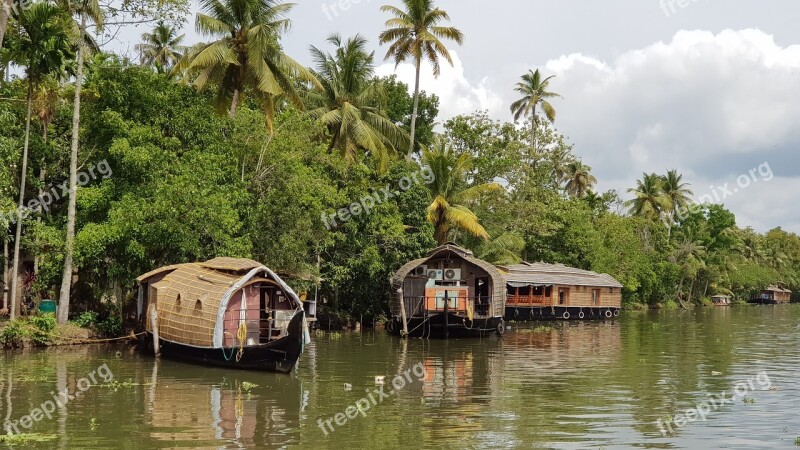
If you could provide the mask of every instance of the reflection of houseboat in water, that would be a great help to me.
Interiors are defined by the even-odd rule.
[[[504,316],[508,320],[547,319],[595,319],[616,317],[620,314],[622,285],[609,275],[573,268],[558,264],[532,263],[524,263],[516,265],[500,266],[507,284],[507,299]]]
[[[287,372],[291,371],[303,350],[305,344],[310,342],[303,304],[293,290],[271,270],[259,263],[248,259],[217,258],[206,262],[175,265],[160,268],[139,277],[138,316],[148,333],[144,348],[174,358],[235,368]]]
[[[781,283],[770,286],[763,290],[759,293],[752,296],[749,303],[764,304],[777,304],[790,303],[792,291],[788,289]]]
[[[390,333],[420,337],[437,336],[441,337],[462,335],[477,336],[504,331],[503,310],[505,302],[505,292],[504,279],[496,267],[475,257],[470,251],[450,243],[432,250],[426,257],[409,262],[399,269],[391,279],[394,293],[392,300],[392,317],[386,326]]]
[[[153,428],[150,435],[155,441],[177,447],[188,445],[194,448],[244,448],[266,443],[273,446],[297,445],[297,436],[293,436],[300,426],[300,411],[303,407],[300,383],[288,377],[269,378],[270,385],[253,387],[242,381],[222,377],[223,373],[218,371],[200,374],[201,379],[187,378],[184,367],[161,365],[160,369],[163,373],[171,367],[180,369],[175,377],[156,374],[160,368],[155,367],[152,379],[144,389]]]

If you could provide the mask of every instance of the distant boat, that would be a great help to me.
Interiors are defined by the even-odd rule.
[[[729,296],[723,295],[716,295],[711,297],[712,302],[714,306],[720,306],[722,307],[731,305],[731,301]]]
[[[749,303],[764,304],[775,304],[790,303],[792,291],[786,288],[781,282],[776,285],[772,285],[763,290],[759,293],[751,297]]]
[[[173,265],[160,268],[138,277],[139,291],[136,314],[147,333],[147,338],[142,346],[146,350],[173,359],[234,368],[288,373],[294,368],[304,348],[310,341],[304,305],[294,291],[274,272],[260,263],[248,259],[216,258],[206,262]]]

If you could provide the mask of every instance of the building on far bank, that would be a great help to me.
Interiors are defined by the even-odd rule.
[[[782,283],[777,283],[779,284],[769,286],[759,293],[752,296],[750,300],[751,303],[764,304],[775,304],[790,303],[792,291],[787,289]]]

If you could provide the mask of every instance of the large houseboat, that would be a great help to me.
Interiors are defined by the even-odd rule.
[[[173,265],[160,268],[140,276],[137,312],[140,322],[147,332],[147,337],[142,346],[146,350],[166,357],[200,363],[242,369],[273,371],[288,373],[292,370],[310,338],[303,304],[295,292],[274,272],[260,263],[248,259],[216,258],[206,262]]]
[[[505,312],[505,320],[572,319],[608,319],[619,315],[621,306],[622,285],[610,275],[597,273],[557,264],[525,263],[500,267],[506,281],[507,293]]]
[[[391,304],[392,316],[387,324],[387,331],[397,335],[419,337],[482,336],[496,332],[502,334],[505,329],[503,315],[505,304],[505,282],[501,273],[494,265],[474,257],[473,253],[452,243],[448,243],[433,250],[425,257],[410,262],[401,267],[391,278],[393,293]]]
[[[779,284],[770,286],[763,290],[759,293],[752,296],[749,303],[766,304],[775,304],[790,303],[792,291],[786,288],[783,284],[779,283]]]

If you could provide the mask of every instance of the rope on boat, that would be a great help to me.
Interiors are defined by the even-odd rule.
[[[238,352],[236,354],[236,362],[240,362],[244,352],[244,346],[246,339],[247,333],[247,329],[246,322],[241,322],[241,323],[237,331],[237,335],[235,337],[239,344]],[[236,342],[235,340],[231,350],[230,355],[226,355],[224,346],[220,348],[222,352],[225,361],[229,361],[233,358],[234,352],[236,348]],[[225,335],[231,335],[227,332],[224,332]]]

